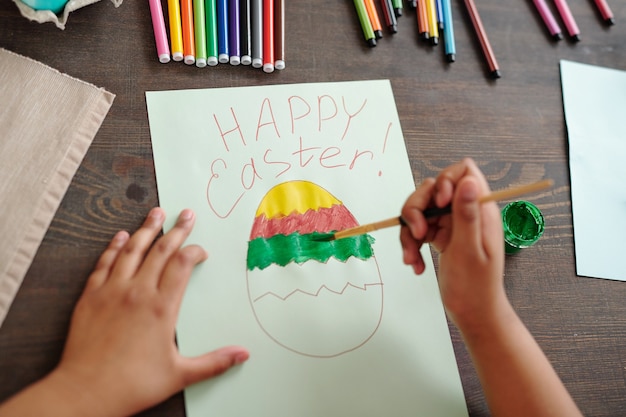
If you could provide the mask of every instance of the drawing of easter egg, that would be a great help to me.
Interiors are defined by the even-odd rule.
[[[248,244],[246,276],[249,300],[255,317],[262,330],[277,344],[299,354],[315,357],[334,357],[354,350],[364,345],[376,332],[382,319],[383,309],[383,285],[379,268],[373,249],[374,240],[369,234],[331,241],[319,239],[319,235],[358,226],[358,222],[342,202],[320,186],[308,181],[289,181],[273,187],[264,197],[258,207]]]

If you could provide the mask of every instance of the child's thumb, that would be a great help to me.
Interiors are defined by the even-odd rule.
[[[479,186],[475,178],[471,177],[465,177],[458,183],[457,188],[454,194],[452,205],[452,217],[453,221],[452,240],[471,247],[475,247],[480,245],[481,239],[480,211],[479,194]]]

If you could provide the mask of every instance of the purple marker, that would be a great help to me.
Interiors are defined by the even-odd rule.
[[[230,65],[239,65],[241,62],[240,55],[240,19],[239,0],[230,0],[228,5],[229,31],[230,59]]]

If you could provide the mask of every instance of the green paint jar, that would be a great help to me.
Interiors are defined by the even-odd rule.
[[[536,243],[542,235],[544,231],[544,218],[540,210],[533,204],[527,201],[517,201],[507,204],[502,210],[502,217],[504,233],[505,252],[510,255],[517,252],[524,248],[529,247]]]

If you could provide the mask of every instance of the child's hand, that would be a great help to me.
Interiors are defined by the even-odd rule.
[[[218,375],[249,358],[245,348],[232,346],[219,349],[196,358],[185,358],[180,355],[175,344],[175,326],[183,294],[193,268],[207,258],[206,251],[195,245],[180,248],[194,225],[194,213],[185,209],[180,215],[174,228],[153,244],[163,225],[165,214],[159,207],[151,211],[142,227],[130,237],[127,232],[119,232],[102,255],[86,286],[73,315],[69,334],[61,362],[51,376],[58,382],[74,385],[80,394],[106,415],[129,415],[161,402],[190,384]]]
[[[423,273],[424,263],[419,251],[422,244],[428,241],[439,253],[439,284],[443,300],[450,317],[457,325],[476,323],[489,317],[506,301],[503,284],[504,248],[501,218],[497,205],[493,202],[481,204],[477,200],[490,192],[487,181],[479,169],[471,159],[466,159],[441,171],[436,180],[428,179],[409,197],[402,210],[402,216],[409,226],[402,228],[401,239],[404,250],[404,262],[413,266],[416,273]],[[444,207],[452,204],[452,214],[433,219],[425,219],[421,212],[430,206]]]

